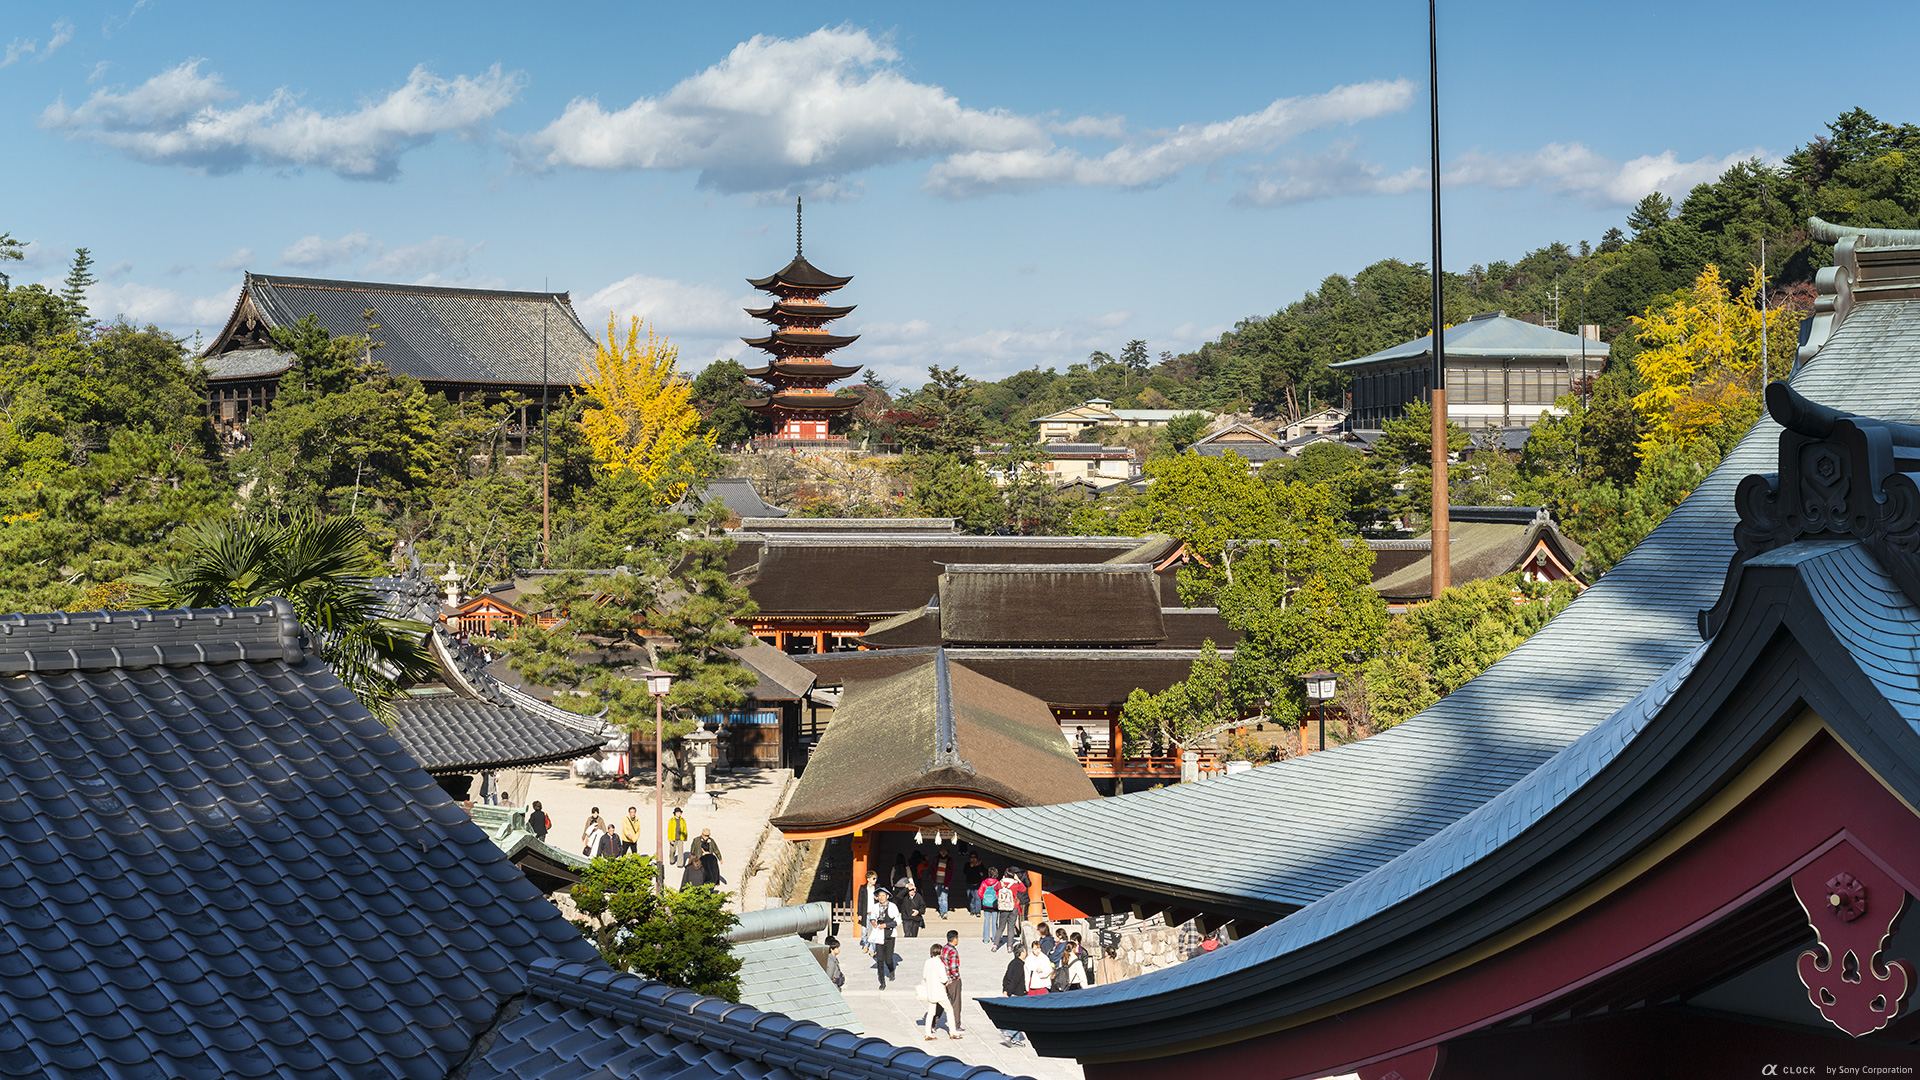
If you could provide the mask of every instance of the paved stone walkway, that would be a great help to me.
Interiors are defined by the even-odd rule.
[[[517,800],[523,805],[538,799],[555,824],[548,840],[565,850],[579,851],[585,824],[592,808],[598,806],[605,818],[615,822],[624,817],[629,806],[637,807],[641,826],[641,852],[648,855],[654,852],[655,822],[652,784],[578,780],[561,767],[529,769],[527,790]],[[778,769],[722,775],[709,786],[717,808],[712,813],[687,812],[689,836],[698,836],[703,829],[711,829],[722,856],[722,874],[739,910],[741,878],[788,774]],[[685,800],[687,793],[668,791],[667,813]],[[678,886],[679,870],[669,867],[669,884]],[[766,876],[760,875],[751,885],[762,886]]]
[[[1004,950],[992,951],[980,938],[982,921],[962,907],[943,920],[933,908],[927,912],[927,927],[918,938],[897,939],[900,982],[891,981],[880,991],[873,961],[858,950],[856,930],[847,934],[841,955],[847,981],[844,993],[869,1034],[901,1046],[913,1046],[975,1064],[990,1066],[1013,1076],[1029,1076],[1044,1080],[1083,1080],[1083,1070],[1073,1059],[1041,1058],[1026,1044],[1008,1047],[974,999],[1000,996],[1000,987],[1010,954]],[[948,930],[959,930],[963,995],[962,1040],[950,1040],[942,1030],[936,1042],[924,1042],[925,1030],[918,1025],[925,1008],[914,992],[929,945],[943,941]]]

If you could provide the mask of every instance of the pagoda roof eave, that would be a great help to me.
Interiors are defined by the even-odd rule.
[[[796,255],[795,259],[775,274],[759,279],[747,279],[755,289],[771,290],[783,287],[807,291],[839,289],[853,280],[852,276],[839,276],[828,274],[813,266],[802,256]]]
[[[777,315],[783,315],[802,318],[835,319],[843,317],[854,311],[857,305],[835,306],[808,304],[792,304],[782,301],[768,307],[755,309],[744,309],[750,316],[759,319],[767,319]]]
[[[776,331],[773,335],[757,338],[741,338],[743,342],[753,347],[767,349],[776,346],[831,349],[841,348],[858,340],[860,335],[849,335],[845,336],[813,333],[796,334],[784,331]]]
[[[775,394],[768,398],[746,399],[740,403],[747,409],[757,411],[834,412],[849,410],[861,404],[862,400],[858,398],[820,395],[791,395]]]
[[[771,373],[791,378],[826,379],[842,379],[862,371],[862,366],[845,366],[798,360],[777,359],[768,364],[757,367],[744,369],[744,374],[749,378],[763,379]]]

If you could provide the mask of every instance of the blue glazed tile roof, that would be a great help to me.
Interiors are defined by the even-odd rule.
[[[0,1076],[330,1077],[355,1076],[444,1077],[524,984],[526,966],[543,957],[595,962],[596,954],[320,663],[306,654],[291,614],[283,606],[221,611],[7,616],[0,625],[0,821]]]

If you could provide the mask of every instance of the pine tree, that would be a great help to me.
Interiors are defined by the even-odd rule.
[[[77,249],[60,294],[82,317],[87,314],[85,299],[86,290],[97,281],[91,269],[92,261],[89,248],[82,247]]]
[[[1671,219],[1673,206],[1671,199],[1656,191],[1644,197],[1629,215],[1628,224],[1637,238],[1648,230]]]

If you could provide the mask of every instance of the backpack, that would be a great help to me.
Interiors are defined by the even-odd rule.
[[[1051,979],[1050,988],[1051,992],[1064,992],[1071,989],[1071,972],[1069,966],[1071,959],[1063,953],[1056,965]]]
[[[994,882],[984,881],[978,889],[983,910],[997,910],[997,905],[997,887]]]
[[[1015,910],[1015,899],[1013,887],[1003,880],[996,888],[996,907],[1000,910],[1011,911]]]

